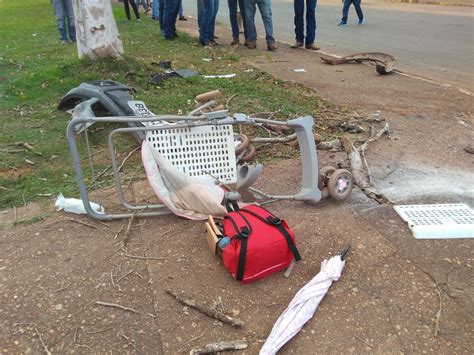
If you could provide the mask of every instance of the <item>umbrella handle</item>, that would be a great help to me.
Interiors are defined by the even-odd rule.
[[[344,260],[348,253],[351,248],[351,246],[352,242],[349,242],[346,246],[341,252],[340,254],[341,260]]]

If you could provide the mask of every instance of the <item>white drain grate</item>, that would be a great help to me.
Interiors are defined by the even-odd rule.
[[[413,234],[416,239],[439,239],[462,238],[474,238],[474,212],[470,207],[465,204],[441,204],[437,205],[409,205],[395,206],[394,208],[403,220],[407,222]]]

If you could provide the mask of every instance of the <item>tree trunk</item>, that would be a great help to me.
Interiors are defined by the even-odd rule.
[[[77,45],[79,58],[97,59],[110,57],[115,58],[121,58],[123,53],[123,46],[120,39],[110,0],[73,0],[73,6],[75,17],[75,21],[77,40]]]

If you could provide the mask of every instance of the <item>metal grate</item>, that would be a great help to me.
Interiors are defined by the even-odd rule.
[[[212,176],[217,178],[224,183],[235,183],[237,179],[236,168],[236,160],[234,148],[234,139],[232,125],[220,125],[218,126],[206,126],[187,128],[169,129],[158,131],[152,131],[147,134],[147,139],[152,145],[156,149],[168,160],[176,167],[189,176]]]
[[[413,234],[416,239],[474,238],[474,213],[472,209],[465,204],[441,204],[437,205],[411,205],[395,206],[394,208],[403,220],[406,221]]]

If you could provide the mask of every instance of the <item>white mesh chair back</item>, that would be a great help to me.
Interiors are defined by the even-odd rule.
[[[163,130],[147,132],[146,138],[148,142],[176,167],[187,175],[192,177],[201,176],[211,176],[216,178],[221,182],[227,184],[237,182],[236,159],[234,145],[234,138],[232,125],[210,125],[205,126],[186,128],[171,128]]]

